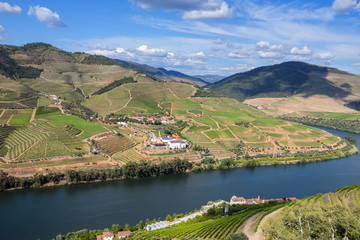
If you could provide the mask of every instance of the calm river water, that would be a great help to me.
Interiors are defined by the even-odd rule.
[[[168,214],[192,211],[211,200],[223,199],[228,201],[232,195],[247,197],[255,197],[260,196],[264,198],[281,197],[294,197],[301,198],[321,192],[329,192],[343,186],[360,183],[360,155],[356,155],[343,159],[309,164],[302,166],[285,166],[263,167],[252,169],[243,168],[223,171],[214,171],[136,180],[117,181],[84,185],[66,186],[42,189],[23,190],[0,193],[0,239],[50,239],[60,233],[65,233],[82,229],[102,229],[109,227],[114,223],[134,225],[140,220],[159,218],[163,218]],[[325,130],[340,136],[348,136],[348,133],[327,129]],[[359,135],[349,134],[354,137],[360,142]]]

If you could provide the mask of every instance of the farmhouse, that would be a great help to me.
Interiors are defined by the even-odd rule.
[[[56,100],[60,99],[61,98],[56,95],[49,95],[50,98]]]
[[[234,195],[230,200],[230,205],[239,204],[244,204],[246,203],[246,199],[242,197],[238,197]]]
[[[186,141],[185,141],[178,136],[176,135],[167,135],[169,136],[160,138],[161,143],[167,144],[167,147],[170,149],[183,149],[187,147],[187,145]]]
[[[101,235],[97,235],[97,240],[113,240],[113,238],[122,239],[120,238],[125,238],[129,236],[131,232],[129,231],[121,231],[123,232],[118,232],[118,234],[114,234],[113,232],[103,232],[103,234]]]

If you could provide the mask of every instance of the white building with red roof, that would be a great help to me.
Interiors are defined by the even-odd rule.
[[[129,231],[120,231],[122,232],[118,232],[118,234],[114,234],[113,232],[103,232],[103,234],[101,235],[97,235],[97,240],[113,240],[114,237],[118,239],[125,238],[129,236],[131,232]]]
[[[245,205],[257,204],[264,203],[265,201],[260,199],[260,197],[256,198],[246,199],[242,197],[233,196],[230,200],[230,205],[233,205],[238,204],[243,205],[247,204]]]
[[[246,203],[246,199],[242,197],[238,197],[234,195],[230,200],[230,205],[239,204],[244,204]]]

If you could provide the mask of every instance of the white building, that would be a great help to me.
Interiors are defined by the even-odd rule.
[[[168,137],[162,137],[161,140],[163,143],[170,143],[168,142],[172,141],[172,139]]]
[[[165,228],[169,226],[170,226],[170,224],[164,221],[160,221],[160,222],[153,223],[146,226],[146,230],[149,231],[151,231]]]
[[[128,124],[125,122],[117,122],[117,124],[123,126],[124,127],[128,127]]]
[[[242,197],[238,197],[234,195],[231,199],[230,201],[230,205],[239,204],[244,204],[246,203],[246,199]]]
[[[168,147],[171,149],[181,149],[186,148],[187,145],[185,141],[176,140],[172,140],[174,141],[170,141],[168,144]]]

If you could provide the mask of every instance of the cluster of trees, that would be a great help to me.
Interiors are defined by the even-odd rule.
[[[125,122],[129,122],[133,123],[149,125],[161,125],[161,120],[159,119],[152,120],[148,120],[145,118],[141,120],[136,119],[127,117],[125,114],[121,114],[117,115],[117,114],[112,113],[102,120],[102,122],[107,123]]]
[[[350,210],[341,205],[322,206],[322,208],[310,208],[306,205],[297,204],[297,205],[291,208],[286,208],[281,214],[277,223],[271,223],[265,232],[269,239],[360,239],[360,208],[356,207]]]
[[[225,97],[221,94],[207,89],[198,89],[194,95],[193,97],[216,97],[214,98],[221,97]]]
[[[164,125],[161,131],[164,135],[176,134],[182,138],[184,138],[181,133],[181,132],[184,128],[188,126],[188,123],[182,120],[181,120],[179,121],[178,121],[174,124],[169,125],[171,124]]]
[[[11,176],[0,170],[0,192],[8,189],[17,188],[22,188],[39,187],[49,183],[59,184],[62,180],[66,183],[78,183],[98,181],[103,181],[117,179],[143,178],[147,177],[185,173],[187,170],[191,170],[193,165],[187,160],[182,160],[178,158],[174,158],[172,161],[162,162],[159,164],[155,164],[144,161],[138,163],[130,162],[123,166],[110,169],[104,169],[85,171],[81,171],[69,170],[64,173],[50,173],[46,175],[40,174],[34,175],[33,177],[19,178]]]
[[[89,55],[84,58],[81,63],[85,64],[102,65],[117,65],[122,66],[122,65],[114,60],[111,59],[104,56],[98,55]]]
[[[194,151],[204,152],[205,153],[209,153],[210,152],[208,148],[207,147],[203,147],[199,145],[195,144],[194,144],[192,148]]]
[[[9,55],[8,51],[4,47],[0,47],[0,57],[2,60],[0,64],[0,73],[4,74],[5,76],[13,78],[13,76],[17,77],[18,78],[35,78],[39,77],[43,69],[33,68],[35,67],[29,67],[19,66]]]
[[[62,108],[68,113],[76,116],[86,120],[89,119],[98,117],[98,114],[93,111],[90,109],[82,105],[78,102],[64,102],[63,100],[62,104]]]
[[[234,125],[245,127],[247,128],[251,126],[251,123],[247,121],[239,121],[234,123],[236,124]]]
[[[131,77],[124,77],[124,78],[120,80],[116,80],[114,81],[108,85],[104,87],[93,93],[93,95],[99,95],[101,94],[109,91],[126,83],[132,83],[137,82]]]

